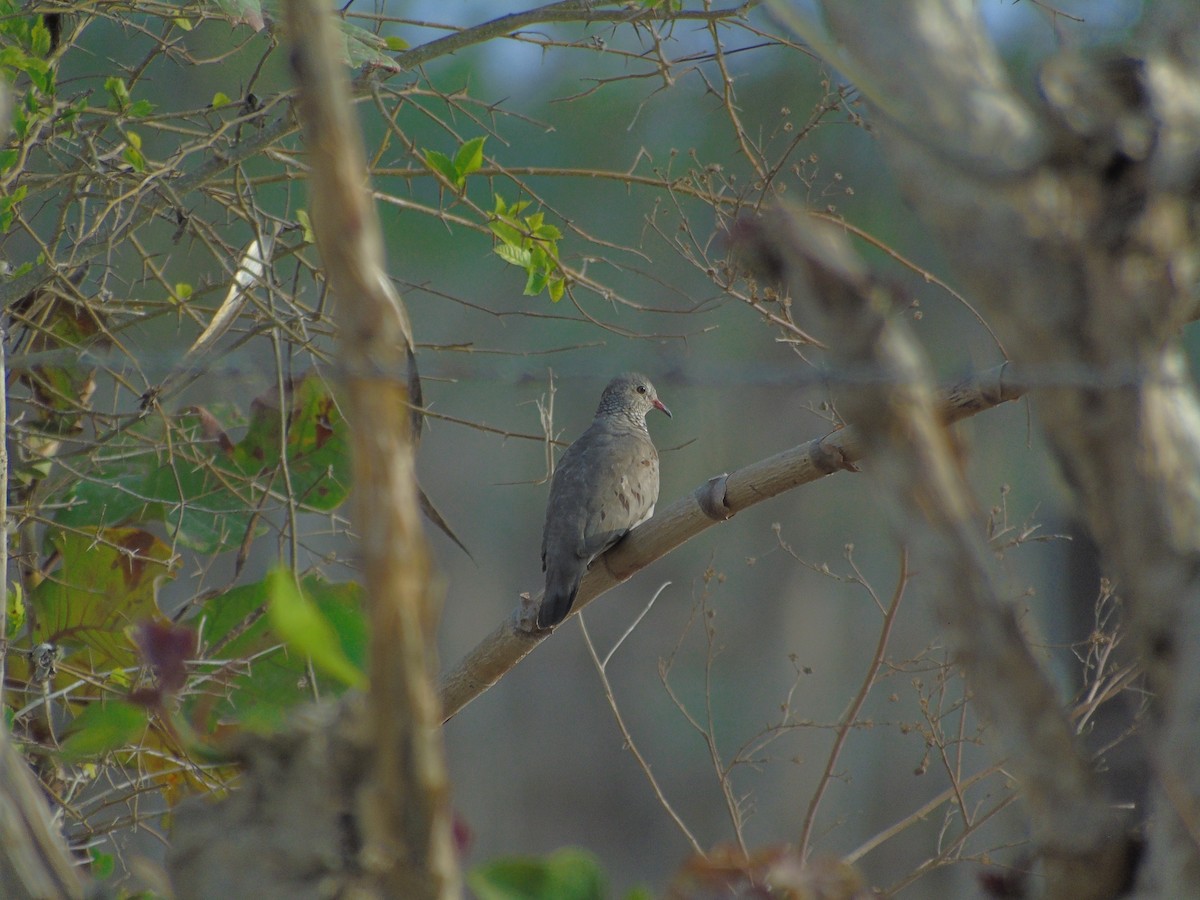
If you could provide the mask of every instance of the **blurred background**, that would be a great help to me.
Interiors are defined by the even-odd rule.
[[[539,552],[549,469],[543,409],[552,401],[551,437],[569,444],[588,425],[605,382],[629,368],[648,374],[675,417],[649,420],[662,460],[660,508],[718,475],[832,431],[844,376],[768,322],[755,291],[723,283],[724,227],[778,194],[860,230],[860,252],[913,297],[903,316],[944,381],[996,365],[1005,358],[903,200],[870,138],[870,112],[764,8],[739,23],[712,29],[699,17],[664,27],[539,23],[384,79],[387,88],[363,89],[360,107],[392,272],[412,317],[430,413],[418,459],[420,483],[474,557],[431,528],[428,535],[444,595],[439,651],[443,668],[456,662],[541,584]],[[862,687],[901,573],[901,544],[866,478],[843,472],[760,505],[706,532],[590,606],[582,618],[601,657],[624,638],[604,673],[629,735],[620,730],[576,619],[447,724],[445,739],[458,817],[471,834],[467,864],[577,845],[597,854],[617,894],[642,884],[659,894],[695,848],[743,841],[751,849],[798,842],[842,717]],[[898,823],[908,824],[857,859],[872,883],[910,897],[974,896],[983,868],[1022,864],[1023,819],[988,733],[965,704],[966,685],[950,667],[919,569],[910,573],[882,664],[812,819],[811,850],[820,856],[854,853]],[[983,529],[990,527],[1003,583],[1068,698],[1081,688],[1081,665],[1072,647],[1093,634],[1100,576],[1022,401],[981,414],[957,426]],[[205,107],[217,93],[268,102],[289,84],[271,29],[211,20],[176,36],[172,54],[155,37],[115,23],[97,23],[61,62],[60,83],[83,92],[118,66],[131,72],[150,59],[134,93],[166,111]],[[232,255],[173,241],[169,224],[140,231],[142,246],[118,248],[90,275],[123,304],[156,310],[164,291],[145,261],[194,286],[195,316],[161,312],[128,325],[121,337],[148,384],[170,374],[227,288],[236,254],[255,233],[251,217],[229,216],[227,196],[192,197],[192,214],[210,217]],[[1033,92],[1038,61],[1061,46],[1100,48],[1127,39],[1142,10],[1139,2],[1067,0],[1055,4],[983,0],[981,9],[1022,90]],[[485,215],[497,194],[558,226],[562,261],[586,277],[557,302],[523,293],[527,274],[496,255]],[[166,404],[240,407],[276,384],[280,350],[251,318],[238,324],[228,349]],[[413,47],[522,8],[511,3],[350,3],[348,20]],[[291,223],[307,203],[296,159],[248,158],[224,190],[254,192],[255,206]],[[356,577],[345,510],[301,517],[299,567],[320,565],[336,581]],[[430,176],[421,156],[430,149],[452,157],[464,141],[486,134],[483,163],[460,198]],[[159,594],[162,607],[173,609],[232,577],[232,560],[193,561]],[[306,333],[325,356],[291,344],[285,368],[337,374],[328,319]],[[276,260],[274,278],[310,309],[321,303],[320,288],[290,255]],[[241,579],[257,579],[283,555],[285,524],[255,543]],[[141,127],[146,157],[167,153],[173,134]],[[137,403],[116,377],[100,388],[113,410]],[[629,748],[631,737],[679,822],[674,821]],[[769,191],[747,158],[746,143],[775,174]],[[10,263],[31,252],[20,236],[3,245]],[[1120,783],[1120,747],[1109,762],[1122,796],[1138,788]],[[626,631],[659,590],[658,599],[627,637]]]

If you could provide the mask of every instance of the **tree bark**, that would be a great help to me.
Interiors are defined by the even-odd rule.
[[[1015,91],[973,5],[965,0],[917,0],[902,5],[838,1],[823,4],[833,62],[853,74],[871,103],[877,135],[910,201],[930,225],[965,285],[1024,372],[1053,375],[1057,385],[1038,392],[1033,407],[1125,603],[1130,632],[1156,698],[1147,748],[1155,781],[1148,859],[1138,872],[1138,888],[1145,897],[1186,897],[1200,882],[1200,851],[1195,834],[1200,804],[1200,770],[1192,763],[1200,745],[1200,408],[1183,360],[1178,330],[1194,317],[1200,256],[1196,221],[1200,198],[1200,106],[1200,7],[1167,1],[1148,13],[1137,56],[1059,52],[1041,71],[1041,96],[1032,102]]]
[[[452,834],[448,779],[443,758],[440,709],[433,683],[437,610],[420,519],[413,461],[414,429],[409,410],[420,405],[405,377],[414,343],[405,307],[386,276],[380,227],[368,192],[363,147],[329,9],[315,0],[290,0],[284,4],[291,65],[298,87],[300,117],[310,164],[311,219],[332,292],[338,303],[346,416],[352,427],[355,488],[353,512],[370,618],[370,686],[366,697],[314,712],[291,731],[264,739],[246,739],[239,751],[247,768],[247,784],[222,805],[180,810],[169,862],[179,897],[249,896],[294,898],[327,896],[444,898],[461,894]]]

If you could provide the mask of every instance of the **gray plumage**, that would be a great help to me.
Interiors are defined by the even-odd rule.
[[[565,619],[572,608],[580,583],[591,562],[621,539],[629,530],[652,516],[659,490],[659,458],[646,426],[646,416],[653,408],[672,416],[645,375],[630,373],[616,377],[606,386],[591,426],[562,454],[551,483],[542,548],[542,560],[547,584],[536,622],[540,629],[549,629]]]

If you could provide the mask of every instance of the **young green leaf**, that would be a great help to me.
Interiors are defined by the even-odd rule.
[[[435,150],[424,150],[425,161],[431,168],[442,175],[453,184],[459,185],[459,176],[453,161],[443,153]]]
[[[490,230],[506,244],[510,246],[519,248],[522,244],[524,236],[519,228],[502,219],[498,219],[489,223]]]
[[[342,647],[332,626],[315,605],[300,590],[291,571],[278,567],[268,575],[267,583],[269,596],[268,615],[273,629],[290,647],[312,659],[313,664],[329,675],[353,687],[365,686],[366,676],[349,658]]]
[[[470,139],[464,143],[454,157],[454,167],[458,174],[460,185],[466,176],[476,171],[481,167],[483,159],[483,146],[487,136]]]
[[[128,105],[130,100],[128,89],[123,79],[114,76],[106,79],[104,83],[104,88],[110,97],[109,108],[122,113]]]
[[[518,267],[525,268],[530,264],[531,255],[529,250],[505,244],[501,244],[493,248],[494,252],[507,262]]]

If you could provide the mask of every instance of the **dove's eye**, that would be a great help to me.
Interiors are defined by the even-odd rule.
[[[644,385],[638,385],[636,389],[639,394],[645,394],[647,389]]]

